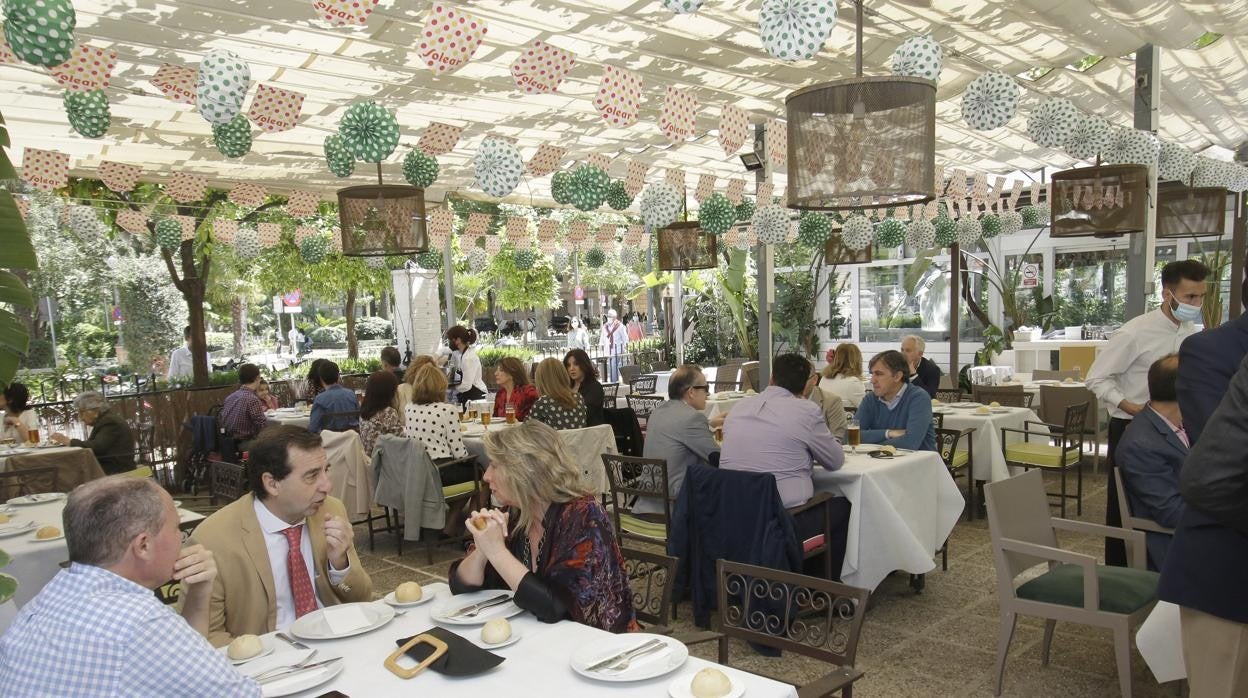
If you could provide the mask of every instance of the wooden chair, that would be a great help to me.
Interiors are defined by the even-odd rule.
[[[742,391],[742,382],[734,380],[716,380],[708,382],[712,393],[726,392],[731,391]]]
[[[835,575],[832,566],[831,546],[833,533],[832,529],[830,503],[835,497],[830,492],[820,492],[815,494],[803,504],[787,509],[790,515],[795,517],[809,510],[823,508],[823,522],[822,533],[806,540],[798,541],[802,549],[803,561],[816,557],[823,556],[824,562],[824,579],[832,579]]]
[[[604,397],[603,408],[615,408],[617,405],[616,401],[618,396],[618,392],[620,385],[619,383],[604,383],[602,386]]]
[[[671,365],[665,361],[654,361],[651,366],[650,371],[666,371],[671,369]]]
[[[959,471],[964,471],[967,483],[967,521],[974,521],[976,511],[975,484],[973,469],[973,428],[959,430],[936,428],[936,447],[956,486]],[[948,571],[948,549],[949,541],[947,537],[940,551],[942,571]],[[958,448],[965,436],[965,449]]]
[[[1032,381],[1049,380],[1056,380],[1060,381],[1069,378],[1075,381],[1081,381],[1080,371],[1070,370],[1035,370],[1032,374]]]
[[[235,501],[245,494],[250,490],[250,482],[246,465],[220,461],[209,461],[210,490],[210,503],[214,506]]]
[[[631,394],[626,397],[629,406],[634,412],[638,419],[647,419],[652,412],[654,408],[665,401],[663,397],[652,395],[637,395]]]
[[[1001,406],[1012,407],[1025,407],[1030,408],[1033,395],[1026,392],[1020,384],[1015,386],[973,386],[973,401],[986,405],[997,401]]]
[[[619,367],[619,374],[620,382],[631,386],[633,381],[641,375],[641,367],[637,365],[623,365]]]
[[[662,459],[649,459],[602,453],[602,458],[609,482],[611,509],[617,535],[621,540],[627,538],[652,543],[666,544],[673,500],[670,494],[666,460]],[[647,514],[644,519],[632,513],[632,507],[638,497],[658,499],[663,503],[663,514]]]
[[[1089,403],[1090,407],[1087,413],[1084,424],[1084,434],[1092,437],[1093,472],[1099,472],[1100,458],[1099,450],[1100,438],[1099,420],[1100,412],[1098,398],[1091,390],[1080,386],[1064,386],[1042,385],[1039,388],[1039,418],[1046,423],[1063,423],[1066,408],[1073,404]]]
[[[1117,486],[1117,497],[1122,517],[1123,527],[1135,530],[1173,535],[1174,529],[1164,527],[1153,520],[1133,515],[1126,491],[1120,467],[1112,467],[1111,470]]]
[[[1113,632],[1121,696],[1131,696],[1131,630],[1145,619],[1156,603],[1159,574],[1144,569],[1146,557],[1145,533],[1051,516],[1041,472],[1032,471],[985,486],[990,533],[998,581],[997,595],[1001,616],[993,695],[1001,696],[1006,658],[1019,614],[1046,619],[1040,665],[1047,666],[1056,622],[1072,622],[1107,628]],[[1073,531],[1099,537],[1121,538],[1126,543],[1129,568],[1097,565],[1097,556],[1072,552],[1059,547],[1055,530]],[[1048,565],[1047,571],[1015,586],[1016,577],[1040,564]]]
[[[649,375],[640,375],[632,379],[629,383],[631,395],[654,395],[657,385],[657,376],[651,374]]]
[[[764,386],[759,385],[759,361],[748,361],[742,364],[741,379],[743,389],[748,390],[752,389],[760,393]]]
[[[6,500],[13,497],[47,493],[61,492],[63,488],[59,487],[59,469],[55,466],[38,466],[0,472],[0,495]]]
[[[638,620],[645,624],[644,631],[657,634],[672,635],[674,630],[667,624],[675,617],[675,605],[673,601],[673,585],[677,572],[678,559],[667,555],[622,546],[621,551],[632,597],[634,610]],[[728,639],[720,633],[711,631],[694,631],[673,636],[688,646],[714,640],[723,645]]]
[[[948,390],[937,390],[935,398],[943,403],[950,404],[966,401],[967,396],[959,390],[953,389]]]
[[[938,431],[944,428],[943,425],[944,413],[938,413],[934,412],[932,415],[933,428]]]
[[[1082,451],[1084,440],[1084,425],[1089,404],[1067,405],[1062,425],[1026,420],[1023,429],[1001,427],[1001,440],[1004,457],[1008,466],[1016,466],[1028,470],[1035,468],[1060,471],[1060,494],[1050,496],[1059,496],[1061,517],[1065,517],[1067,499],[1074,498],[1076,502],[1076,514],[1081,516],[1082,506]],[[1076,495],[1067,495],[1067,470],[1075,468],[1077,478]],[[1021,443],[1008,443],[1006,436],[1010,432],[1024,435]],[[1032,436],[1039,437],[1045,441],[1056,441],[1056,445],[1030,442]],[[1029,429],[1031,425],[1047,427],[1048,433]]]
[[[789,651],[828,663],[836,669],[816,680],[796,687],[799,698],[811,698],[839,693],[846,698],[852,698],[852,684],[866,673],[853,667],[870,590],[798,574],[722,560],[717,561],[719,632],[728,637]],[[719,663],[729,665],[729,645],[720,643]],[[775,676],[770,678],[792,684],[785,676]]]

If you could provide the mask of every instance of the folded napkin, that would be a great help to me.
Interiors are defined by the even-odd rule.
[[[305,650],[291,649],[276,652],[239,665],[235,668],[243,675],[253,677],[280,667],[290,667],[305,660],[313,650]],[[275,642],[271,639],[267,642]]]
[[[471,676],[488,671],[504,661],[504,658],[479,647],[470,641],[444,628],[435,627],[418,634],[430,634],[446,643],[448,647],[448,651],[428,668],[434,671],[449,676]],[[407,656],[420,663],[433,652],[433,648],[425,643],[421,643],[406,651]],[[401,647],[409,641],[413,635],[396,640],[396,645]]]

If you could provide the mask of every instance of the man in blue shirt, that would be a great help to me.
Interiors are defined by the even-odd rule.
[[[876,355],[869,362],[872,393],[863,398],[855,415],[861,430],[860,442],[894,446],[898,448],[935,451],[935,433],[932,417],[931,398],[928,393],[909,384],[909,366],[903,354],[897,351],[889,350]]]
[[[339,383],[340,374],[338,365],[331,361],[325,361],[317,371],[321,382],[325,387],[324,391],[317,395],[313,403],[310,415],[308,430],[316,434],[325,429],[340,431],[358,428],[359,402],[354,392]]]

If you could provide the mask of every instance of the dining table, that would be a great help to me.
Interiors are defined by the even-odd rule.
[[[1017,407],[989,407],[976,403],[964,402],[932,407],[934,413],[943,415],[944,428],[956,430],[975,429],[970,436],[973,443],[973,456],[972,469],[975,480],[991,482],[1007,479],[1011,474],[1007,467],[1002,449],[1001,428],[1022,429],[1026,422],[1040,422],[1039,417],[1032,409]],[[1007,444],[1022,441],[1024,436],[1009,431],[1006,437]],[[1048,434],[1048,428],[1040,424],[1025,425],[1034,432]],[[986,413],[980,408],[987,408]]]
[[[309,426],[310,420],[310,408],[306,409],[297,407],[292,407],[288,408],[281,408],[274,410],[266,411],[265,416],[268,421],[286,425],[297,426],[305,429]]]
[[[316,651],[315,661],[342,660],[263,684],[266,696],[292,695],[305,696],[344,695],[353,697],[411,695],[438,696],[469,695],[531,695],[592,697],[601,696],[666,696],[675,684],[687,688],[695,673],[714,666],[743,688],[748,698],[796,698],[797,692],[791,685],[692,656],[680,661],[675,647],[638,660],[634,668],[636,677],[662,670],[660,675],[633,680],[604,671],[601,679],[589,678],[573,669],[573,658],[579,652],[599,652],[608,656],[645,640],[626,634],[616,634],[568,620],[542,624],[532,614],[513,607],[509,621],[514,642],[486,650],[502,659],[501,663],[474,675],[451,677],[430,668],[408,679],[401,678],[384,666],[386,659],[399,648],[398,641],[439,627],[484,648],[482,626],[488,614],[482,614],[479,624],[452,624],[433,618],[434,612],[468,603],[454,600],[444,582],[424,584],[421,604],[398,608],[393,618],[376,613],[380,627],[352,636],[333,639],[308,639],[289,628],[287,633]],[[273,657],[281,652],[294,657],[295,646],[271,633],[262,637],[262,644],[274,646]],[[417,662],[401,657],[398,666],[407,670]],[[305,690],[290,695],[288,688],[305,686]],[[241,664],[240,671],[248,673],[247,664]],[[655,668],[645,672],[644,662]]]

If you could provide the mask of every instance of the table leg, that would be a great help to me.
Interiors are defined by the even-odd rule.
[[[921,594],[925,586],[925,574],[910,574],[910,586],[916,594]]]

